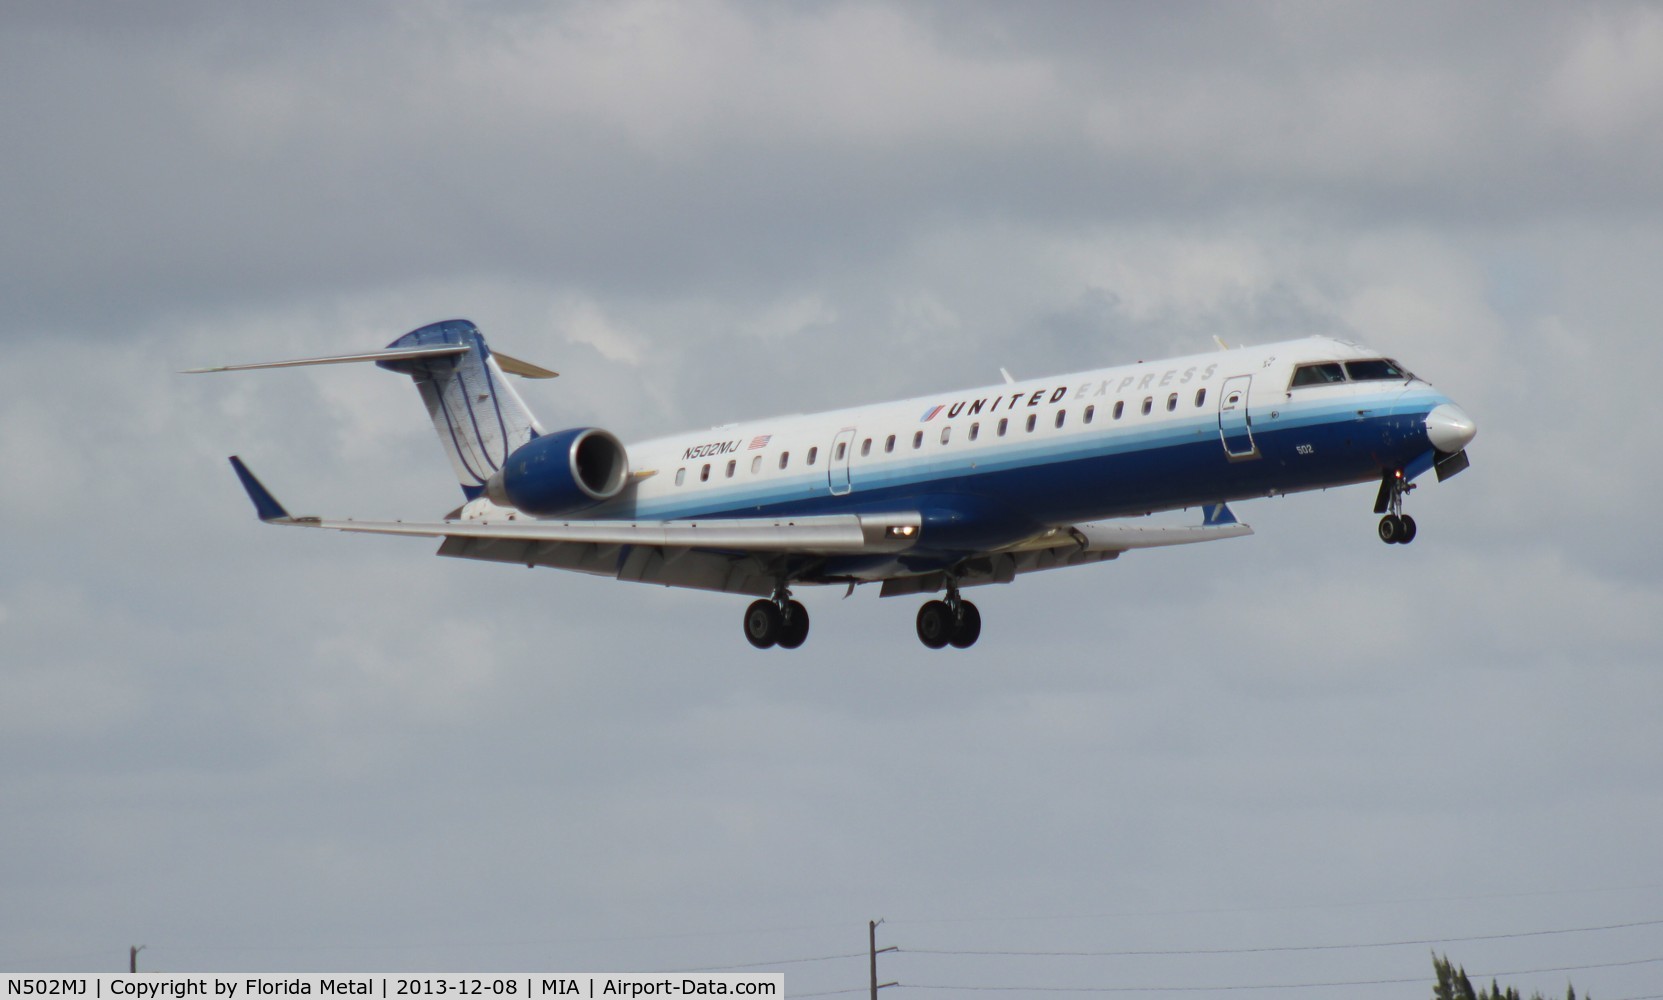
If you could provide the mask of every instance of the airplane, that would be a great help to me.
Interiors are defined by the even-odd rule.
[[[491,350],[473,322],[457,319],[422,326],[379,351],[189,370],[193,373],[362,362],[413,378],[464,493],[465,502],[438,522],[366,521],[291,515],[236,455],[229,459],[262,522],[280,525],[439,538],[438,555],[558,568],[625,580],[754,596],[742,618],[744,636],[754,647],[796,649],[808,638],[808,612],[792,595],[793,586],[879,584],[881,597],[931,594],[916,614],[916,636],[929,649],[971,647],[981,634],[981,613],[960,591],[1034,572],[1111,560],[1128,551],[1249,535],[1227,505],[1231,501],[1375,482],[1379,539],[1406,545],[1418,532],[1403,504],[1418,477],[1431,470],[1440,482],[1465,470],[1476,424],[1453,400],[1376,350],[1322,336],[1020,381],[1002,371],[1004,383],[859,407],[731,424],[626,445],[599,426],[545,431],[504,375],[549,379],[556,373]],[[1139,523],[1147,514],[1198,508],[1201,525]]]

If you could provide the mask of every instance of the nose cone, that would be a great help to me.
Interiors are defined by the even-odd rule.
[[[1434,407],[1425,418],[1426,431],[1431,442],[1439,451],[1452,454],[1460,451],[1472,441],[1476,434],[1476,424],[1462,409],[1452,403],[1443,403]]]

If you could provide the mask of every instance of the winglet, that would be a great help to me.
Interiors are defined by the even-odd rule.
[[[1227,505],[1223,503],[1203,506],[1204,516],[1204,524],[1208,526],[1217,526],[1235,524],[1239,522]]]
[[[255,507],[260,520],[267,522],[290,519],[290,515],[276,499],[250,471],[238,456],[231,456],[229,460],[244,488]]]

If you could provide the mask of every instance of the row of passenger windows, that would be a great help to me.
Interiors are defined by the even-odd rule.
[[[837,441],[831,461],[844,461],[850,442]],[[1002,417],[995,424],[993,434],[998,437],[1007,436],[1011,419]],[[1096,405],[1087,405],[1081,415],[1081,422],[1088,425],[1094,422],[1097,410]],[[1058,409],[1053,419],[1054,428],[1061,429],[1067,424],[1068,409]],[[967,437],[970,442],[981,438],[982,422],[976,421],[969,425]],[[1175,412],[1179,406],[1180,394],[1171,392],[1165,402],[1166,412]],[[897,435],[891,434],[883,441],[883,452],[888,455],[897,449]],[[1121,420],[1125,413],[1125,401],[1116,401],[1112,407],[1111,420]],[[919,429],[912,435],[911,446],[915,451],[923,447],[926,432]],[[1141,414],[1147,416],[1154,411],[1155,397],[1144,397],[1141,406]],[[1025,431],[1031,433],[1037,429],[1038,414],[1027,414],[1024,423]],[[943,425],[939,438],[942,445],[950,444],[953,428],[951,424]],[[699,469],[698,482],[708,482],[712,474],[712,464],[706,463]],[[871,456],[874,438],[866,438],[860,444],[860,457]],[[756,455],[750,459],[750,472],[755,475],[762,470],[763,455]],[[1207,394],[1206,387],[1195,392],[1193,404],[1197,409],[1204,406]],[[726,462],[725,478],[736,476],[739,462],[736,458]],[[811,446],[806,455],[806,465],[815,466],[820,448]],[[790,461],[790,451],[781,451],[778,457],[778,469],[787,469]],[[686,482],[687,467],[677,469],[674,485],[681,486]]]

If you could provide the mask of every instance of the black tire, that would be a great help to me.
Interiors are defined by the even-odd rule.
[[[979,611],[973,603],[965,601],[960,604],[961,614],[950,640],[951,645],[961,649],[968,648],[975,644],[981,632],[982,623]]]
[[[951,610],[944,601],[932,600],[923,605],[919,610],[916,621],[916,631],[921,642],[930,649],[940,649],[947,645],[954,631],[955,623]]]
[[[809,615],[803,605],[793,600],[788,602],[785,616],[777,640],[777,645],[784,649],[796,649],[804,643],[809,633]]]
[[[1402,515],[1400,521],[1400,527],[1401,531],[1399,539],[1399,544],[1408,544],[1413,541],[1417,533],[1417,526],[1413,518],[1408,515]]]
[[[1389,544],[1394,544],[1398,542],[1403,530],[1398,515],[1386,515],[1379,521],[1378,533],[1382,542]]]
[[[747,640],[758,649],[770,648],[778,642],[783,626],[783,620],[779,610],[771,600],[756,600],[748,607],[743,620],[743,626]]]

